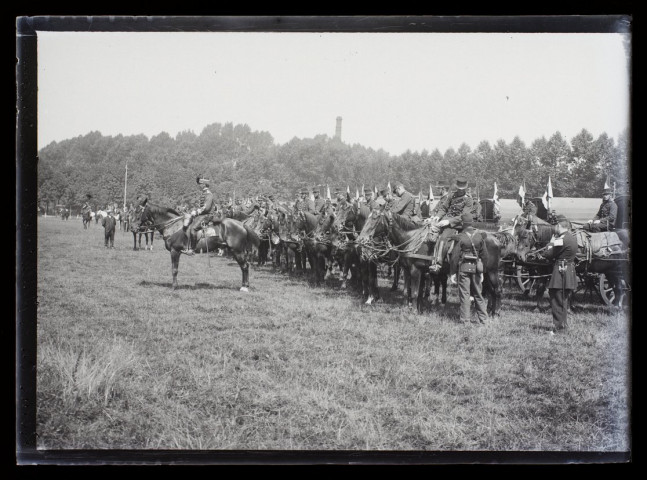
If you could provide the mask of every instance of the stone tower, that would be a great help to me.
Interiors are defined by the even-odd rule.
[[[342,119],[341,115],[340,117],[339,115],[336,119],[335,139],[342,141],[341,140],[342,120]]]

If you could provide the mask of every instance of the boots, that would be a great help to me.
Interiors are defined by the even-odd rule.
[[[429,268],[430,273],[435,273],[439,272],[442,266],[442,253],[444,245],[444,240],[439,239],[436,243],[434,251],[434,258],[430,267]]]

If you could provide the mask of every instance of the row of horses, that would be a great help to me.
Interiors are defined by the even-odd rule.
[[[415,223],[388,210],[371,209],[364,203],[348,202],[335,209],[329,208],[318,215],[303,211],[292,211],[280,206],[267,212],[247,214],[236,210],[225,210],[213,215],[196,217],[196,251],[213,251],[225,248],[237,262],[242,272],[242,292],[249,289],[249,264],[255,259],[260,266],[269,260],[276,266],[292,273],[306,272],[308,263],[315,284],[319,285],[333,274],[334,266],[339,268],[342,289],[351,283],[361,292],[366,303],[370,304],[380,299],[378,284],[378,265],[386,265],[393,270],[392,290],[397,289],[399,278],[402,273],[407,304],[421,312],[428,308],[432,285],[441,303],[446,304],[450,265],[457,262],[459,253],[456,242],[447,242],[443,251],[441,269],[431,273],[429,267],[434,253],[435,243],[429,240],[429,227]],[[483,290],[489,316],[500,315],[502,291],[502,274],[507,262],[513,261],[532,269],[532,273],[550,271],[553,264],[537,262],[532,253],[543,248],[552,237],[553,226],[546,224],[527,226],[522,222],[515,222],[512,227],[496,232],[481,231],[487,253],[484,264]],[[139,197],[137,205],[138,228],[154,229],[162,235],[166,248],[171,254],[172,288],[176,289],[180,256],[186,252],[188,243],[184,216],[172,208],[151,203],[146,197]],[[610,262],[587,261],[579,264],[580,271],[606,273],[614,285],[620,286],[625,273],[617,270],[617,265]]]

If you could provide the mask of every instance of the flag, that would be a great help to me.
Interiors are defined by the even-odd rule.
[[[360,198],[359,191],[356,186],[356,194],[355,199],[358,200]]]
[[[350,196],[350,192],[349,185],[347,185],[347,192],[348,196]]]
[[[360,191],[361,192],[359,192],[361,196],[364,196],[364,185],[363,183]]]
[[[553,197],[551,181],[549,175],[548,183],[545,191],[542,197],[542,203],[547,210],[550,210],[550,201]]]
[[[609,177],[607,174],[607,177],[605,181],[604,187],[602,188],[606,189],[610,189],[611,188],[609,184]]]
[[[518,197],[517,202],[522,208],[524,203],[525,197],[525,193],[526,193],[524,188],[523,185],[520,185],[518,193]]]
[[[431,183],[429,186],[429,202],[430,204],[434,202],[434,198]]]
[[[331,200],[331,198],[330,189],[328,185],[326,185],[327,192],[326,193],[326,199]]]
[[[498,199],[498,191],[496,182],[494,182],[494,190],[493,197],[492,197],[494,201],[497,201]]]
[[[310,197],[309,195],[310,200],[314,201],[315,199],[314,194],[311,190],[310,192]]]
[[[389,194],[392,194],[392,189],[390,183],[390,182],[389,180],[387,186]]]
[[[376,185],[374,185],[374,192],[377,197],[378,194],[378,189]]]

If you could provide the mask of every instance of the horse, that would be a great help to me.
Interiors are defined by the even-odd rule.
[[[377,267],[375,263],[375,278],[371,277],[370,280],[375,280],[375,286],[369,281],[370,265],[361,259],[360,253],[361,249],[356,241],[359,234],[363,228],[371,210],[367,205],[354,202],[346,202],[339,207],[336,213],[334,222],[331,228],[335,233],[333,244],[336,249],[336,255],[342,265],[340,277],[342,290],[346,288],[349,271],[351,275],[350,281],[355,283],[366,298],[371,297],[371,286],[374,286],[373,297],[379,298],[379,292],[377,288]],[[392,290],[396,290],[399,273],[394,276],[394,283]]]
[[[276,214],[278,221],[278,226],[275,232],[279,236],[279,241],[277,250],[277,262],[280,267],[281,263],[281,256],[285,257],[285,269],[290,273],[300,273],[305,271],[306,265],[306,253],[297,228],[297,221],[295,213],[279,205],[276,210]]]
[[[541,277],[537,283],[536,308],[539,309],[549,280],[553,270],[553,262],[542,257],[541,252],[551,240],[554,232],[552,224],[546,225],[536,225],[529,229],[522,225],[516,225],[514,233],[517,240],[517,248],[516,253],[518,262],[527,266],[530,274]],[[589,288],[593,287],[592,283],[597,279],[599,281],[598,275],[602,274],[607,278],[615,296],[613,302],[616,306],[621,304],[625,291],[624,285],[628,266],[624,254],[614,254],[607,258],[596,258],[591,256],[587,245],[582,245],[578,241],[578,252],[574,262],[576,274],[585,284]],[[619,237],[627,247],[627,242],[622,239],[628,237],[624,231],[619,231]],[[568,310],[572,308],[572,296],[569,300]],[[582,229],[571,229],[571,232],[576,234]],[[587,235],[601,235],[596,233]],[[588,242],[587,238],[584,243]]]
[[[306,235],[303,241],[306,251],[311,259],[310,263],[313,268],[315,284],[318,285],[326,279],[330,270],[332,269],[332,261],[333,245],[331,241],[331,235],[330,228],[335,218],[333,210],[329,208],[318,217],[308,212],[302,212],[301,222],[298,222],[298,227],[302,225]],[[312,228],[313,221],[316,225]]]
[[[161,234],[164,240],[166,249],[170,252],[172,267],[172,289],[174,290],[178,288],[177,277],[180,257],[187,247],[189,241],[184,224],[185,217],[172,208],[153,204],[148,201],[147,197],[137,197],[138,206],[144,207],[140,218],[142,222],[147,222]],[[240,221],[220,215],[209,215],[210,219],[222,243],[219,247],[227,247],[241,269],[242,277],[242,285],[240,290],[245,292],[249,291],[249,265],[248,258],[250,246],[258,247],[260,240],[253,230],[243,225]]]
[[[433,248],[426,240],[429,229],[425,226],[421,227],[405,217],[393,213],[388,210],[373,210],[369,216],[358,238],[358,242],[365,247],[364,254],[370,257],[382,256],[386,253],[396,252],[397,256],[396,264],[400,265],[404,273],[405,292],[408,306],[413,307],[413,299],[412,290],[415,294],[416,307],[419,313],[424,312],[424,302],[427,292],[426,288],[427,278],[432,279],[429,270],[429,265],[434,253]],[[443,268],[440,275],[444,280],[443,285],[446,292],[446,283],[448,268]]]
[[[513,233],[516,243],[516,263],[526,268],[528,272],[529,277],[535,281],[531,283],[531,288],[527,288],[524,292],[524,296],[531,295],[532,286],[536,288],[536,292],[534,296],[535,305],[534,309],[541,310],[541,303],[553,270],[553,262],[543,259],[537,257],[536,252],[543,250],[553,237],[554,229],[552,225],[547,223],[534,223],[529,229],[525,223],[515,223]]]
[[[378,252],[385,249],[396,252],[399,256],[399,262],[404,272],[405,288],[408,306],[413,307],[413,300],[412,289],[415,294],[416,307],[419,313],[423,313],[426,294],[425,285],[428,275],[430,280],[429,266],[434,254],[435,243],[427,241],[429,230],[427,226],[420,226],[407,218],[387,211],[372,211],[358,240],[364,243],[371,239],[383,237],[382,246],[376,247]],[[488,300],[487,310],[490,317],[500,314],[500,300],[501,292],[498,274],[500,245],[495,238],[482,231],[478,231],[483,237],[487,254],[484,260],[484,278],[483,287],[484,293]],[[452,247],[448,241],[441,252],[442,264],[440,271],[436,273],[440,278],[443,290],[446,291],[446,284],[450,263],[456,260],[458,256],[458,243]],[[446,303],[446,293],[443,296]]]
[[[142,236],[145,236],[145,250],[149,250],[149,234],[150,236],[150,250],[153,251],[153,240],[155,231],[150,227],[150,223],[144,222],[141,220],[142,208],[138,207],[137,209],[133,208],[128,212],[127,223],[129,226],[129,230],[133,233],[134,251],[138,250],[137,246],[139,242],[139,251],[143,247],[141,246]]]
[[[91,223],[92,218],[91,211],[89,210],[85,210],[82,214],[82,218],[83,226],[84,230],[88,228]]]
[[[60,212],[61,218],[63,220],[68,220],[70,215],[70,213],[69,209],[65,208],[62,208]]]

